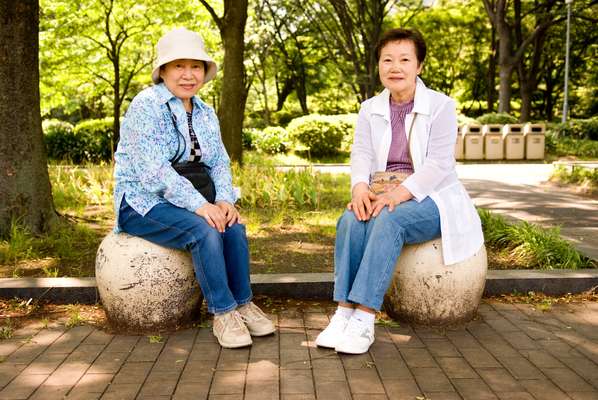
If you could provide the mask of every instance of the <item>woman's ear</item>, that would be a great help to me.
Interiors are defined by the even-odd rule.
[[[419,75],[423,69],[423,63],[424,62],[418,64],[417,72],[417,75]]]

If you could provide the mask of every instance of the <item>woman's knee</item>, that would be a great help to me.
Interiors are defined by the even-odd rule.
[[[246,236],[246,230],[245,225],[244,225],[240,223],[235,223],[235,224],[229,227],[227,227],[224,233],[224,237],[227,239],[244,239]]]
[[[222,237],[220,232],[215,228],[203,221],[200,221],[191,228],[189,232],[191,235],[193,243],[194,244],[202,245],[203,247],[214,248],[222,248]]]
[[[356,218],[355,213],[349,210],[345,210],[339,219],[337,223],[337,232],[345,230],[351,230],[357,227],[362,227],[364,223]]]

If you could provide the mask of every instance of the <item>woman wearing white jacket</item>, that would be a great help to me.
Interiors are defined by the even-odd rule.
[[[454,153],[457,130],[457,119],[454,99],[427,88],[418,76],[421,71],[426,52],[425,40],[417,30],[393,29],[383,35],[376,48],[380,79],[385,89],[378,95],[364,102],[360,109],[351,156],[351,177],[352,199],[338,223],[335,251],[335,279],[334,300],[338,302],[338,308],[329,325],[316,339],[317,346],[334,348],[339,352],[357,354],[367,352],[374,339],[374,313],[381,308],[384,295],[390,283],[396,262],[404,244],[420,243],[442,236],[444,262],[448,265],[464,260],[474,254],[484,244],[480,220],[472,202],[456,175]],[[388,186],[386,192],[376,195],[370,186],[372,176],[379,171],[393,172],[406,177],[400,185]]]

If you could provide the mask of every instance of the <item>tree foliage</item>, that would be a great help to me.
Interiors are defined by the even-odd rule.
[[[563,99],[565,7],[562,1],[552,0],[437,0],[433,7],[424,9],[418,0],[308,0],[299,2],[288,0],[252,0],[247,3],[221,0],[173,0],[167,3],[156,0],[83,0],[79,2],[64,0],[41,0],[40,51],[42,110],[43,118],[58,118],[74,124],[83,119],[121,116],[131,98],[144,87],[150,85],[151,63],[156,42],[163,33],[175,27],[184,26],[201,33],[220,68],[216,79],[200,91],[199,96],[216,108],[221,122],[223,138],[233,158],[240,158],[242,126],[262,128],[270,125],[285,124],[295,117],[311,113],[333,114],[357,111],[360,102],[380,91],[374,48],[382,32],[390,27],[411,27],[419,29],[427,40],[429,50],[422,76],[428,86],[455,97],[463,114],[473,117],[489,112],[508,111],[521,120],[559,118]],[[598,111],[597,32],[593,27],[598,16],[595,0],[574,0],[573,5],[569,104],[572,117],[591,117]],[[113,128],[117,131],[119,118],[115,118]]]

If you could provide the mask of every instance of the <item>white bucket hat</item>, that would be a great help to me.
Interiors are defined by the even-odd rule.
[[[205,50],[204,42],[198,34],[184,28],[178,28],[169,32],[160,38],[157,45],[157,57],[152,74],[152,81],[157,84],[161,81],[160,75],[160,67],[174,60],[181,59],[188,59],[206,61],[207,69],[205,72],[204,83],[209,81],[215,77],[217,70],[217,66],[213,59],[209,57]]]

